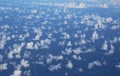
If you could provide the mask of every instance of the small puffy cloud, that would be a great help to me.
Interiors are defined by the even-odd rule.
[[[114,50],[115,48],[111,43],[110,48],[110,49],[107,53],[106,51],[106,55],[110,55],[114,53],[115,51]]]
[[[29,70],[25,71],[24,71],[23,75],[24,74],[23,76],[31,76],[31,71]]]
[[[108,8],[108,5],[106,4],[104,4],[99,6],[102,8]]]
[[[41,34],[37,34],[35,38],[35,40],[39,40],[39,39],[41,36]]]
[[[110,0],[110,2],[113,6],[114,5],[120,6],[120,0]]]
[[[97,0],[88,0],[89,2],[93,2]]]
[[[8,25],[5,25],[1,26],[1,29],[9,29],[11,27]]]
[[[68,24],[67,20],[65,20],[64,23],[66,26]]]
[[[61,46],[64,46],[65,45],[65,41],[63,41],[61,42],[60,40],[58,44]]]
[[[98,31],[94,31],[92,35],[92,39],[95,40],[99,38],[99,36],[97,32]]]
[[[29,67],[29,64],[27,60],[22,59],[20,63],[21,63],[22,66],[26,68],[27,67]]]
[[[5,63],[4,64],[0,64],[0,71],[7,70],[8,69],[7,66],[9,64]]]
[[[86,44],[86,40],[85,39],[81,39],[80,43],[82,44]]]
[[[53,60],[58,61],[63,59],[63,56],[61,55],[57,56],[51,55],[53,54],[48,54],[47,58],[46,59],[46,63],[48,64],[52,62]]]
[[[40,30],[35,29],[34,32],[37,33],[37,34],[34,39],[35,40],[39,40],[40,38],[43,34]]]
[[[0,53],[0,62],[4,61],[3,60],[3,57]]]
[[[49,48],[49,46],[47,46],[51,44],[51,40],[49,39],[43,39],[45,40],[41,40],[40,43],[40,47],[43,48],[47,48],[45,49]]]
[[[7,41],[6,37],[7,38],[5,34],[3,34],[0,40],[0,49],[4,49],[5,43],[6,45],[6,39]]]
[[[95,66],[101,66],[101,65],[100,61],[94,61],[88,64],[88,69],[90,69],[94,67]]]
[[[79,68],[78,70],[79,72],[83,72],[83,68]]]
[[[33,48],[34,43],[33,42],[29,42],[29,44],[28,42],[26,48],[29,49],[33,49],[34,47]]]
[[[89,49],[88,47],[88,49],[82,52],[83,53],[90,53],[95,51],[95,48],[91,48]]]
[[[50,39],[46,39],[44,40],[46,44],[50,44],[51,42],[51,40]]]
[[[84,3],[80,3],[78,7],[79,8],[86,8],[86,4]]]
[[[108,23],[114,20],[110,17],[109,17],[107,18],[106,19],[107,24]]]
[[[22,56],[19,55],[22,49],[25,44],[26,43],[22,43],[20,44],[15,44],[14,43],[13,48],[8,54],[8,58],[12,58],[11,59],[14,57],[13,54],[17,54],[16,57],[16,58],[20,58]]]
[[[76,48],[76,50],[75,48],[73,52],[76,54],[80,54],[82,52],[80,48]]]
[[[38,44],[35,44],[34,47],[35,50],[38,50],[39,49]]]
[[[72,69],[73,67],[73,65],[71,61],[68,61],[67,65],[65,66],[69,69]]]
[[[51,71],[57,70],[61,68],[61,64],[56,64],[58,65],[51,65],[48,69]]]
[[[102,48],[102,50],[108,50],[108,45],[107,41],[104,41]]]
[[[76,60],[81,60],[82,59],[81,56],[73,55],[72,57]]]
[[[70,40],[67,44],[67,46],[72,46],[72,44]]]
[[[22,72],[20,69],[16,69],[18,70],[14,70],[13,74],[10,76],[21,76]]]
[[[115,65],[115,67],[120,69],[120,62],[119,64]]]
[[[52,54],[49,54],[47,58],[46,59],[46,63],[48,64],[52,62],[54,57]]]
[[[113,30],[119,29],[120,27],[120,25],[114,25],[110,28]]]
[[[69,39],[70,37],[71,36],[67,33],[63,33],[63,39]]]
[[[11,59],[15,56],[13,56],[13,51],[10,51],[8,54],[8,58]]]
[[[40,24],[45,25],[49,23],[50,22],[46,20],[44,21]]]
[[[86,8],[87,7],[86,4],[81,2],[79,5],[77,5],[74,3],[69,3],[68,7],[71,8]]]
[[[56,61],[64,59],[63,58],[63,56],[61,55],[59,56],[55,56],[53,57]]]
[[[61,53],[69,55],[72,53],[72,48],[66,48],[64,53],[64,51]]]
[[[36,14],[38,12],[36,11],[38,10],[35,9],[31,10],[32,15],[33,14]]]
[[[26,43],[22,43],[20,44],[16,44],[12,47],[14,47],[13,51],[14,53],[18,53],[19,54],[20,53],[22,49],[25,44]]]

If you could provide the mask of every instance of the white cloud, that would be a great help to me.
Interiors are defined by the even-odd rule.
[[[26,15],[26,19],[30,19],[28,20],[32,19],[32,15],[28,15],[27,17]]]
[[[64,23],[65,25],[68,24],[67,20],[65,20]]]
[[[7,66],[9,64],[5,63],[4,64],[0,64],[0,71],[7,70],[8,69]]]
[[[65,66],[69,69],[72,69],[73,67],[73,65],[71,61],[68,61],[67,65]]]
[[[10,28],[9,25],[5,25],[1,26],[1,29],[9,29]]]
[[[36,11],[38,10],[35,9],[31,10],[32,15],[33,14],[36,14],[38,12]]]
[[[63,41],[61,42],[60,40],[58,44],[61,46],[64,46],[65,45],[65,41]]]
[[[120,27],[120,25],[114,25],[110,28],[113,30],[119,29]]]
[[[38,44],[35,44],[34,47],[35,50],[38,50],[39,49]]]
[[[42,22],[42,25],[45,25],[49,22],[46,20]]]
[[[28,42],[26,48],[29,49],[33,49],[34,47],[33,48],[34,43],[33,42],[29,42],[29,44]]]
[[[108,8],[108,5],[106,4],[104,4],[99,6],[102,8]]]
[[[22,66],[26,68],[27,67],[29,67],[29,64],[27,60],[22,59],[20,63],[21,63]]]
[[[67,46],[72,46],[72,44],[70,40],[67,44]]]
[[[11,37],[7,37],[7,41],[11,40]]]
[[[14,53],[18,53],[19,54],[20,53],[22,49],[25,44],[26,43],[22,43],[17,45],[16,43],[13,47],[14,47],[13,51]]]
[[[39,39],[41,36],[41,34],[37,34],[35,38],[35,40],[39,40]]]
[[[90,69],[94,67],[95,66],[101,66],[101,65],[100,61],[94,61],[88,64],[88,69]]]
[[[79,8],[86,8],[86,4],[84,3],[80,3],[78,7]]]
[[[47,39],[44,40],[46,44],[50,44],[51,42],[51,40]]]
[[[109,17],[107,18],[106,19],[107,24],[108,23],[114,20],[110,17]]]
[[[34,40],[39,40],[40,38],[43,34],[40,30],[35,29],[35,32],[38,34],[36,35]]]
[[[79,68],[78,70],[79,72],[83,72],[83,68]]]
[[[115,67],[120,69],[120,62],[119,64],[115,65]]]
[[[43,40],[41,40],[40,43],[41,46],[44,46],[45,45],[45,41]]]
[[[21,76],[22,72],[20,69],[16,69],[18,70],[14,70],[13,75],[10,76]]]
[[[87,0],[91,2],[97,1],[95,0]]]
[[[64,53],[64,51],[61,53],[69,55],[72,53],[72,48],[66,48]]]
[[[11,38],[14,39],[15,39],[16,35],[11,35]]]
[[[120,0],[110,0],[110,2],[113,6],[114,5],[120,6]]]
[[[55,56],[53,57],[56,61],[64,59],[63,58],[63,56],[61,55],[59,56]]]
[[[8,58],[12,59],[13,57],[13,51],[10,51],[8,54]]]
[[[84,53],[90,53],[95,51],[95,48],[91,48],[90,50],[89,48],[86,50],[81,52]]]
[[[3,57],[0,53],[0,62],[4,61],[3,60]]]
[[[54,58],[55,57],[51,54],[49,54],[46,60],[47,65],[48,64],[52,62]]]
[[[69,4],[68,2],[66,6],[64,3],[64,7],[73,8],[86,8],[87,7],[86,4],[81,2],[79,5],[77,5],[73,2],[69,2]]]
[[[110,55],[114,53],[115,51],[114,50],[115,48],[111,43],[110,48],[110,49],[107,53],[106,51],[106,55]]]
[[[22,49],[25,44],[26,43],[22,43],[20,44],[15,44],[14,43],[13,48],[8,54],[8,58],[13,58],[14,57],[13,54],[17,54],[16,57],[17,59],[19,55],[19,59],[20,57],[20,53]]]
[[[17,59],[21,58],[21,55],[20,54],[16,54],[15,57]]]
[[[63,33],[63,39],[69,39],[70,37],[71,36],[67,33]]]
[[[25,71],[24,71],[23,75],[24,74],[23,76],[31,76],[31,71],[29,70]]]
[[[41,40],[40,43],[40,47],[43,48],[49,48],[48,44],[49,46],[51,44],[51,40],[49,39],[43,39],[45,40]]]
[[[98,35],[97,31],[94,31],[92,35],[92,37],[93,41],[98,39],[99,37],[99,33]]]
[[[76,48],[76,50],[75,48],[73,52],[76,54],[80,54],[82,52],[80,48]]]
[[[86,40],[85,39],[81,39],[80,43],[82,44],[86,44]]]
[[[29,58],[31,54],[31,52],[29,51],[25,51],[23,57],[25,58]]]
[[[0,49],[4,49],[4,47],[6,43],[6,35],[4,33],[2,37],[1,36],[0,45]]]
[[[103,45],[102,46],[102,50],[108,50],[108,45],[107,41],[104,41]]]
[[[61,64],[56,64],[58,65],[51,65],[48,69],[51,71],[57,70],[61,68]]]
[[[81,60],[82,59],[81,56],[73,55],[72,57],[76,60]]]
[[[53,60],[58,61],[63,59],[63,56],[62,55],[56,56],[55,56],[51,54],[49,54],[46,59],[46,63],[48,64],[52,62]]]

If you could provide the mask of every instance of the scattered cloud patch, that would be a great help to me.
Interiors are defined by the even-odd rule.
[[[99,61],[94,61],[88,64],[88,69],[90,69],[96,66],[101,66],[101,62]]]
[[[73,67],[73,65],[71,61],[68,61],[67,65],[65,66],[69,69],[72,69]]]
[[[9,65],[6,63],[2,63],[4,64],[0,64],[0,71],[7,70],[9,68],[7,66]]]

